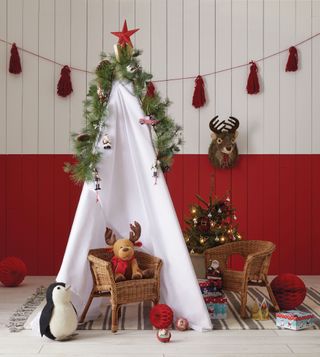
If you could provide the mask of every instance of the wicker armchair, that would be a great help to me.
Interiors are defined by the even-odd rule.
[[[93,280],[93,287],[90,296],[82,314],[79,322],[83,322],[94,297],[101,297],[106,296],[111,298],[112,314],[112,332],[117,332],[118,326],[118,317],[121,305],[131,303],[146,301],[151,301],[155,304],[159,303],[160,293],[160,272],[162,264],[161,260],[146,253],[136,251],[135,256],[138,262],[139,266],[142,270],[150,268],[154,268],[154,277],[150,279],[142,279],[121,281],[116,283],[114,279],[114,275],[112,269],[111,259],[114,253],[107,252],[105,248],[89,250],[88,259],[90,263],[90,268]]]
[[[205,262],[207,269],[211,264],[212,260],[219,260],[221,271],[223,275],[223,288],[228,291],[232,291],[240,293],[241,301],[240,316],[243,318],[247,317],[246,313],[247,293],[248,285],[255,286],[263,286],[267,288],[271,301],[276,311],[279,311],[279,307],[273,293],[267,278],[268,271],[272,254],[275,249],[275,245],[271,242],[267,241],[249,240],[251,241],[242,241],[229,243],[217,247],[211,248],[205,251]],[[246,259],[243,271],[237,271],[228,269],[228,263],[229,257],[234,254],[239,254]]]

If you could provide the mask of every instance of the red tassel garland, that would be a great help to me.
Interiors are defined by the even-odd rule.
[[[256,64],[254,63],[256,62],[251,61],[250,64],[251,64],[249,78],[248,76],[247,87],[247,93],[250,94],[255,94],[259,93],[260,89],[258,77],[257,72],[258,74],[258,69]]]
[[[155,87],[153,83],[151,82],[153,81],[149,81],[148,83],[147,81],[147,89],[146,96],[150,97],[154,97],[155,95]]]
[[[199,108],[203,106],[206,102],[206,100],[204,88],[204,82],[201,76],[199,75],[198,75],[195,80],[195,87],[193,97],[192,104],[195,108]]]
[[[22,72],[21,64],[20,59],[19,53],[15,43],[13,43],[11,49],[11,53],[9,67],[9,72],[14,74],[18,74]]]
[[[65,97],[69,95],[73,90],[70,75],[71,70],[70,70],[69,66],[65,65],[62,69],[61,72],[61,76],[57,86],[57,94],[60,96]]]
[[[289,55],[288,60],[286,66],[286,72],[292,72],[297,71],[298,67],[298,56],[297,49],[293,46],[289,48]]]

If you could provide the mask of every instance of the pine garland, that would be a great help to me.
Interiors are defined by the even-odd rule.
[[[97,148],[97,144],[100,138],[101,133],[105,125],[105,118],[108,113],[108,102],[114,80],[128,80],[133,83],[134,93],[140,100],[142,108],[146,115],[151,116],[159,121],[154,127],[155,133],[154,145],[161,168],[164,172],[169,170],[172,164],[172,160],[175,153],[180,151],[181,139],[181,127],[174,123],[173,119],[168,116],[167,109],[170,103],[168,99],[162,100],[157,90],[153,96],[147,95],[147,83],[152,79],[152,75],[142,70],[139,59],[141,51],[131,48],[128,44],[123,47],[117,45],[117,55],[111,55],[101,54],[101,61],[95,70],[96,78],[91,82],[86,99],[84,102],[84,115],[86,124],[79,134],[73,133],[72,137],[76,159],[76,163],[66,163],[64,168],[66,172],[70,173],[73,180],[77,183],[94,180],[94,172],[101,159],[102,154]]]

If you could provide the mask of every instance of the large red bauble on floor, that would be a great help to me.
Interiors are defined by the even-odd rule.
[[[277,301],[281,310],[290,310],[294,309],[298,306],[304,301],[306,294],[306,288],[304,282],[297,276],[293,274],[281,274],[273,279],[271,283],[271,287]]]
[[[7,257],[0,262],[0,280],[2,284],[8,287],[12,287],[17,286],[23,281],[27,273],[27,269],[25,263],[20,259],[16,257]]]
[[[157,304],[151,309],[150,314],[150,319],[151,323],[155,328],[160,329],[166,329],[172,324],[173,318],[173,312],[171,308],[168,305],[164,304]]]

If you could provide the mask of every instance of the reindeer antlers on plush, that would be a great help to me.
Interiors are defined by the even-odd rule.
[[[237,118],[230,116],[228,122],[225,123],[225,127],[226,131],[230,132],[234,132],[238,129],[239,125],[239,120]]]
[[[229,132],[231,133],[236,131],[239,126],[239,120],[234,117],[230,116],[227,122],[224,119],[223,121],[219,123],[219,121],[218,116],[215,116],[209,123],[209,127],[211,131],[217,134],[219,134],[223,132]]]
[[[107,227],[106,226],[105,235],[105,240],[106,244],[111,246],[116,242],[116,238],[115,233],[114,235],[112,230],[113,229],[111,229]]]
[[[141,232],[141,227],[139,223],[135,221],[134,220],[134,224],[130,224],[130,230],[131,228],[130,237],[130,241],[135,242],[140,238]]]

